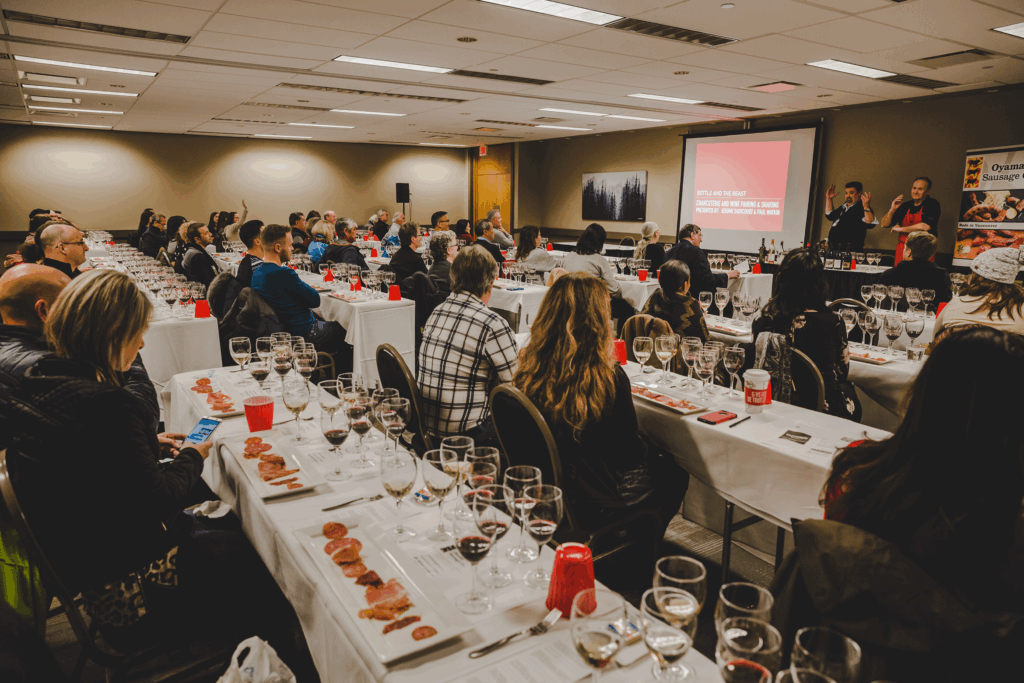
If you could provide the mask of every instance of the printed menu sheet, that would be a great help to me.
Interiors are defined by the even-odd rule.
[[[585,665],[579,655],[574,651],[567,632],[561,638],[539,647],[495,663],[479,671],[454,679],[451,683],[548,683],[554,681],[572,682],[590,675],[591,669]]]

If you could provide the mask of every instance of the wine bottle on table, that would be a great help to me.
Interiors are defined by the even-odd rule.
[[[777,262],[777,254],[774,240],[772,238],[769,253],[769,263],[773,264]]]
[[[849,245],[846,245],[846,248],[843,253],[842,268],[844,270],[851,270],[851,264],[852,258],[851,253],[849,249]]]
[[[758,254],[758,263],[762,264],[766,263],[767,254],[767,250],[765,244],[765,238],[762,238],[762,243],[759,249]]]
[[[834,269],[838,268],[836,264],[838,259],[838,252],[830,242],[829,249],[826,256],[826,268]]]

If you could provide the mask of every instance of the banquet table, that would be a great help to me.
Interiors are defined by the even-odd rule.
[[[152,321],[143,337],[145,344],[140,353],[150,378],[158,389],[176,375],[188,371],[221,366],[220,340],[217,320],[213,317],[201,319],[179,319]]]
[[[489,308],[510,312],[515,323],[513,333],[527,330],[528,325],[535,319],[548,287],[541,285],[517,283],[504,279],[499,278],[492,289],[491,296],[488,304]]]
[[[650,278],[641,283],[635,275],[616,275],[616,280],[619,284],[623,299],[629,303],[636,311],[640,311],[653,293],[660,288],[659,282],[655,279]]]
[[[625,245],[614,245],[606,243],[605,247],[602,253],[609,256],[622,257],[632,257],[635,250],[635,246]],[[575,250],[577,242],[573,241],[561,241],[557,242],[552,242],[555,251],[564,252],[570,252]]]
[[[223,272],[228,272],[236,276],[242,257],[233,253],[219,253],[214,255],[214,260],[219,269]]]
[[[324,514],[322,508],[360,496],[383,491],[376,468],[357,472],[349,482],[326,482],[309,490],[263,501],[230,449],[249,433],[244,417],[227,418],[215,434],[215,443],[202,476],[220,498],[234,509],[245,533],[297,613],[321,680],[350,682],[427,683],[517,683],[582,680],[589,672],[571,645],[567,618],[542,635],[521,639],[480,659],[470,660],[467,652],[539,622],[547,613],[544,592],[527,587],[520,579],[504,589],[486,589],[496,605],[483,615],[465,615],[470,629],[460,635],[386,664],[377,657],[356,616],[349,611],[325,578],[321,565],[313,561],[293,530],[359,514],[359,526],[388,530],[400,519],[390,498]],[[426,540],[424,534],[437,524],[437,507],[424,508],[406,500],[401,507],[402,522],[419,536],[399,546],[392,544],[389,551],[400,567],[431,575],[418,584],[433,597],[451,600],[468,590],[470,568],[452,549]],[[601,677],[609,683],[649,681],[651,661],[642,643],[624,648],[617,659],[626,666],[608,671]],[[186,393],[195,377],[190,374],[175,377],[168,390],[173,408],[172,429],[186,432],[201,416]],[[326,453],[328,446],[311,422],[301,428],[311,444],[284,449],[302,454],[317,467],[332,468],[335,461]],[[718,683],[722,680],[714,663],[692,649],[683,660],[695,669],[701,683]],[[503,551],[520,540],[513,530],[495,546],[499,565],[519,579],[538,564],[517,565],[506,560]],[[280,434],[292,434],[293,427],[275,406],[275,421]],[[545,545],[540,562],[550,568],[554,552]],[[486,571],[492,558],[487,556],[479,566]],[[222,369],[214,373],[215,382],[227,372]],[[354,456],[345,455],[344,467]]]
[[[850,298],[861,301],[860,289],[861,285],[871,285],[879,282],[880,274],[889,269],[881,266],[858,266],[856,270],[824,269],[825,280],[828,287],[828,294],[831,299]]]

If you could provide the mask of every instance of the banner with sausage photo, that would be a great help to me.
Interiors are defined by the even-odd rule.
[[[969,151],[966,156],[962,194],[958,218],[958,226],[953,265],[967,266],[979,254],[994,247],[1024,247],[1024,145]]]

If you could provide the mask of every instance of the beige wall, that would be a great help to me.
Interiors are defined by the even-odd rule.
[[[1024,102],[1024,91],[1018,90],[990,94],[977,92],[904,104],[896,103],[767,119],[755,125],[754,130],[826,118],[822,155],[821,188],[816,198],[812,238],[827,230],[829,223],[823,219],[824,189],[833,181],[839,189],[849,180],[860,180],[873,195],[872,205],[880,217],[886,212],[893,198],[902,193],[907,199],[913,179],[919,175],[929,176],[934,182],[932,196],[939,200],[943,210],[939,227],[940,251],[952,252],[966,150],[1024,143],[1024,133],[1020,126],[1020,110]],[[648,219],[657,222],[665,233],[674,234],[677,221],[682,147],[680,134],[739,130],[741,124],[720,124],[711,126],[670,128],[526,143],[520,146],[520,188],[546,188],[543,194],[535,191],[533,205],[520,195],[520,213],[544,226],[580,230],[589,222],[581,220],[582,174],[586,172],[648,170]],[[895,249],[896,236],[876,228],[868,233],[867,246],[880,249]],[[641,223],[609,222],[603,225],[612,233],[638,233]],[[530,172],[536,175],[528,180],[523,175]]]
[[[143,208],[152,207],[169,216],[179,214],[193,220],[206,220],[213,210],[240,210],[244,198],[252,219],[285,223],[289,212],[332,209],[361,223],[377,208],[400,209],[394,202],[396,182],[410,182],[413,220],[429,225],[430,214],[439,209],[451,211],[453,218],[469,214],[469,174],[465,150],[438,148],[242,139],[18,126],[1,126],[0,131],[0,230],[26,231],[29,211],[36,207],[60,209],[85,229],[126,229],[136,227]]]

